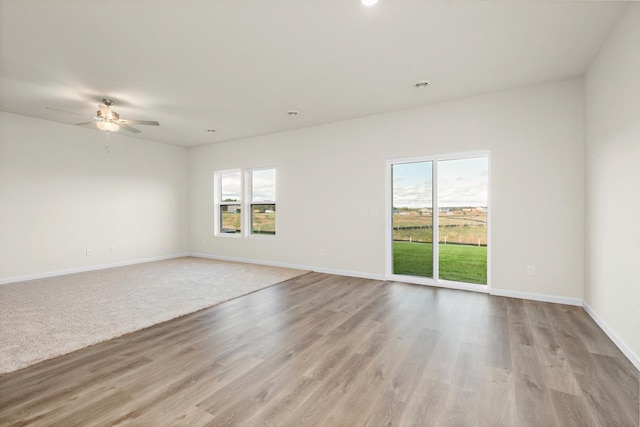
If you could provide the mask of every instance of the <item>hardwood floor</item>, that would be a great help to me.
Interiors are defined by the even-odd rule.
[[[475,293],[312,273],[220,305],[0,377],[0,425],[67,426],[146,425],[275,426],[281,425],[364,426],[402,425],[411,426],[639,426],[639,377],[633,366],[581,308],[484,295]]]

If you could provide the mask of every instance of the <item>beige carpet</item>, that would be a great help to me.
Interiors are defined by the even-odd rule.
[[[0,373],[6,373],[107,340],[241,296],[303,274],[305,271],[188,257],[9,284],[0,286]]]

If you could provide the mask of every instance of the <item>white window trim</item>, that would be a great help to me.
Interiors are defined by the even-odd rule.
[[[220,207],[226,205],[240,205],[243,210],[245,205],[243,204],[244,198],[243,190],[244,186],[244,177],[241,169],[237,168],[233,169],[219,170],[214,173],[214,236],[218,237],[233,238],[241,238],[245,230],[245,226],[244,215],[241,215],[240,222],[241,233],[221,233],[221,226]],[[225,202],[221,200],[222,192],[222,183],[221,176],[230,173],[240,173],[241,180],[240,184],[241,188],[240,195],[240,201],[232,202]]]
[[[386,161],[385,179],[386,219],[385,246],[385,280],[399,281],[417,284],[475,291],[485,293],[490,293],[492,280],[491,267],[491,253],[492,249],[491,234],[491,158],[489,150],[468,152],[440,154],[428,156],[411,157],[390,159]],[[488,207],[487,218],[487,284],[485,285],[439,279],[439,251],[435,250],[433,258],[433,272],[434,278],[425,278],[417,276],[393,274],[393,250],[392,227],[393,223],[392,166],[395,164],[431,161],[433,165],[432,170],[432,188],[437,189],[437,162],[444,160],[458,160],[478,157],[486,157],[488,162],[487,193],[487,203]],[[438,215],[433,215],[433,241],[438,242]],[[432,191],[433,198],[432,205],[433,212],[438,212],[437,191]]]

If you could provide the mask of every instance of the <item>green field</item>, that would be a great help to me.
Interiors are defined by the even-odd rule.
[[[439,261],[440,279],[481,284],[487,284],[487,246],[480,246],[439,244]],[[393,248],[394,273],[427,277],[433,277],[432,260],[432,244],[401,241],[393,241]]]
[[[262,212],[255,210],[251,215],[251,234],[257,234],[276,235],[275,225],[276,227],[275,211],[269,212]],[[220,228],[227,234],[237,234],[241,233],[241,212],[232,212],[222,211]],[[273,205],[265,205],[269,207]]]

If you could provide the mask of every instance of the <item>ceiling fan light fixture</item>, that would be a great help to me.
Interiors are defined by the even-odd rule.
[[[104,121],[100,121],[96,123],[97,127],[101,130],[113,132],[117,131],[120,129],[120,125],[119,125],[115,123]]]

